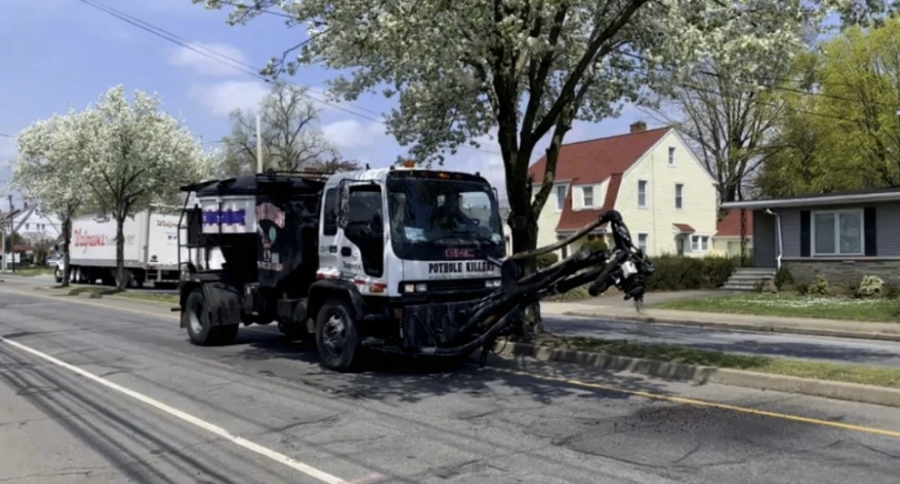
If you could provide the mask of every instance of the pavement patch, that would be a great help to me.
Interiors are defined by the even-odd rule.
[[[611,355],[587,351],[555,348],[508,342],[497,342],[494,347],[499,355],[510,357],[531,357],[540,361],[574,363],[611,371],[623,371],[661,378],[695,382],[701,384],[712,383],[757,389],[799,394],[900,408],[900,390],[891,388],[832,381],[811,379],[746,371]],[[892,432],[895,436],[900,437],[900,432]],[[622,393],[631,393],[627,389]]]
[[[692,320],[688,318],[681,319],[665,318],[656,318],[645,315],[627,315],[590,311],[565,311],[559,314],[566,316],[621,321],[696,327],[759,332],[769,332],[802,335],[871,340],[879,340],[900,342],[900,333],[887,331],[867,331],[815,328],[799,326],[790,326],[778,324],[758,324],[724,323]],[[892,323],[872,323],[882,325]]]

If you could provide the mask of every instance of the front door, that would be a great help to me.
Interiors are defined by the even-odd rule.
[[[676,236],[677,255],[681,256],[684,255],[684,249],[685,237],[683,236]]]

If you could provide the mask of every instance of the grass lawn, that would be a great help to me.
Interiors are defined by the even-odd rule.
[[[787,358],[747,355],[692,349],[675,346],[634,343],[626,340],[606,340],[583,337],[553,337],[537,343],[542,345],[602,353],[611,355],[722,368],[726,368],[797,377],[900,388],[900,369],[882,367],[821,362]]]
[[[90,294],[97,294],[101,296],[107,295],[147,301],[158,302],[176,305],[179,303],[178,295],[172,294],[123,291],[119,292],[113,287],[99,287],[81,286],[70,290],[69,295]]]
[[[180,304],[178,295],[174,294],[151,293],[143,292],[132,292],[127,291],[116,294],[118,296],[141,300],[171,304],[176,305]]]
[[[880,299],[858,299],[850,298],[751,293],[744,295],[731,295],[679,300],[647,305],[648,308],[757,315],[832,319],[877,322],[900,322],[900,300]]]
[[[16,267],[14,272],[10,266],[7,274],[11,275],[24,276],[30,276],[28,277],[47,275],[53,275],[54,271],[54,267],[33,266],[24,268]]]

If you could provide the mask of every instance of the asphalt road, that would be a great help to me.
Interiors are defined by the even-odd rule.
[[[140,482],[213,483],[279,482],[416,483],[792,483],[895,483],[900,472],[900,410],[730,387],[668,383],[625,374],[605,375],[572,366],[552,366],[493,358],[485,370],[462,364],[375,357],[371,371],[346,376],[322,370],[310,345],[285,341],[272,327],[245,328],[234,345],[205,349],[190,345],[172,314],[157,306],[134,302],[49,296],[5,283],[0,292],[0,482],[69,483]],[[672,397],[697,399],[686,404],[672,401]],[[733,406],[725,409],[712,406],[717,402]]]

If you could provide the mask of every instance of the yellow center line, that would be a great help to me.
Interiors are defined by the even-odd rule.
[[[813,418],[756,409],[741,406],[683,397],[673,396],[637,390],[629,390],[613,386],[574,379],[544,375],[537,373],[514,370],[491,366],[488,370],[541,380],[567,384],[573,386],[616,393],[649,399],[706,408],[712,408],[750,415],[772,418],[882,436],[900,439],[900,431],[896,431]],[[178,321],[178,317],[136,309],[74,299],[69,302],[157,317]],[[58,297],[0,288],[3,291],[31,297],[49,299],[59,301]],[[241,329],[270,334],[278,333],[256,328],[245,327]],[[467,365],[475,367],[478,365]]]
[[[579,387],[616,393],[654,400],[676,403],[698,407],[712,408],[745,414],[772,418],[790,421],[878,435],[900,439],[900,431],[895,431],[858,425],[849,424],[827,420],[762,410],[717,402],[661,394],[636,390],[630,390],[608,385],[561,377],[557,377],[503,368],[491,367],[490,370],[547,381],[557,382]]]

